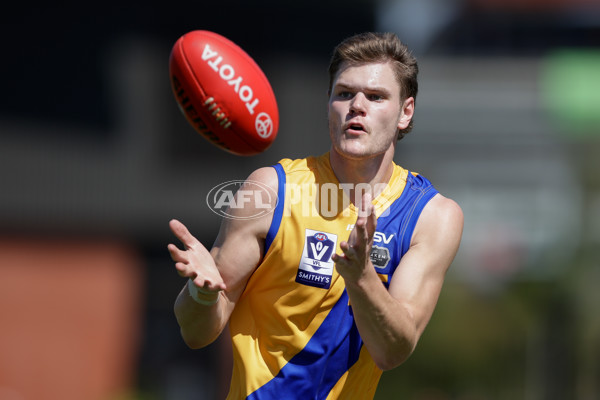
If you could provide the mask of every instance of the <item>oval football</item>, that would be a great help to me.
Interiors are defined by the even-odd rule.
[[[237,155],[253,155],[265,151],[273,142],[278,134],[279,117],[276,99],[269,81],[257,63],[240,47],[225,37],[210,31],[197,30],[186,33],[178,39],[172,49],[169,64],[173,93],[186,118],[196,131],[220,148]]]

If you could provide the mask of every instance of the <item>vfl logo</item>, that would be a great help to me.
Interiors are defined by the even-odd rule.
[[[330,287],[334,264],[331,257],[336,248],[337,242],[337,235],[308,229],[305,230],[305,243],[296,278],[296,282],[310,286],[327,289]]]
[[[332,249],[332,241],[328,239],[327,235],[323,233],[316,233],[313,237],[307,238],[307,242],[309,245],[308,252],[309,256],[312,260],[312,265],[315,270],[321,269],[321,262],[326,261],[331,257]]]

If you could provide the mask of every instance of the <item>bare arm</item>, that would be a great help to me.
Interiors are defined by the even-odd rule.
[[[398,266],[390,283],[389,291],[385,289],[375,271],[369,258],[376,222],[369,194],[363,200],[362,209],[371,216],[358,218],[355,227],[347,242],[342,242],[341,247],[344,254],[335,256],[336,266],[339,272],[344,278],[358,328],[366,346],[377,365],[384,370],[393,368],[405,361],[413,351],[433,312],[439,296],[446,272],[458,250],[463,226],[463,217],[462,212],[456,203],[438,194],[427,205],[422,212],[414,232],[410,247]]]
[[[257,214],[256,205],[251,202],[242,202],[245,207],[228,211],[237,218],[223,219],[218,236],[210,252],[193,236],[181,222],[174,220],[170,222],[171,230],[184,246],[183,250],[170,243],[168,248],[180,276],[191,279],[196,288],[200,290],[198,296],[203,302],[215,304],[200,304],[190,296],[187,282],[176,299],[174,310],[184,340],[191,348],[200,348],[212,343],[221,333],[227,323],[236,303],[244,289],[247,281],[262,258],[265,238],[271,223],[272,214],[263,215],[259,218],[244,218]],[[259,169],[250,175],[247,181],[256,181],[268,186],[277,192],[277,179],[275,169],[269,167]],[[259,206],[263,207],[268,198],[264,197]],[[271,198],[273,207],[276,199]]]

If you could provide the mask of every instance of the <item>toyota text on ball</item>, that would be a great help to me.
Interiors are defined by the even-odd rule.
[[[227,82],[228,85],[232,86],[234,90],[238,95],[241,101],[245,103],[247,109],[250,114],[254,116],[255,108],[259,104],[259,99],[254,97],[254,93],[251,87],[242,83],[243,79],[241,75],[236,77],[236,72],[232,66],[223,62],[223,57],[218,54],[219,53],[212,48],[206,43],[202,53],[202,60],[206,62],[218,75],[222,79]],[[259,125],[257,121],[257,130],[260,136],[264,138],[268,137],[272,132],[272,124],[270,116],[265,113],[260,113],[262,120]],[[267,118],[268,123],[265,120],[265,114]],[[258,128],[262,124],[263,129]],[[264,129],[265,123],[268,128]]]
[[[240,76],[234,79],[235,75],[235,70],[231,65],[227,64],[220,65],[223,59],[216,51],[212,50],[208,44],[206,44],[202,54],[202,58],[214,71],[218,73],[221,78],[226,81],[229,85],[233,86],[235,91],[243,102],[245,102],[247,108],[250,114],[254,114],[254,109],[259,102],[260,101],[256,98],[251,102],[253,95],[253,89],[247,85],[240,86],[242,82],[242,77]]]

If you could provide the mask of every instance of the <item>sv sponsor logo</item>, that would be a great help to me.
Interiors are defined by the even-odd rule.
[[[394,237],[394,233],[387,235],[382,232],[375,232],[374,235],[374,242],[376,243],[380,243],[389,244],[393,238]]]

